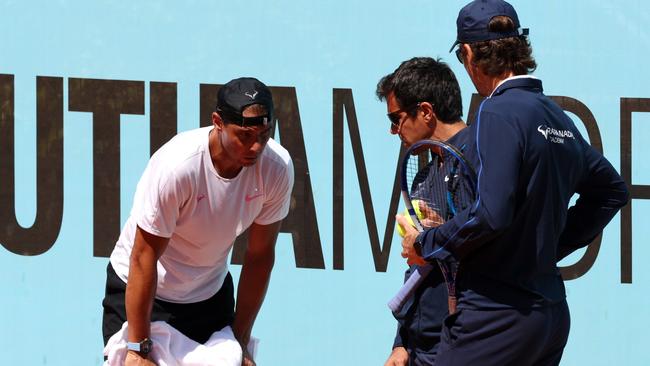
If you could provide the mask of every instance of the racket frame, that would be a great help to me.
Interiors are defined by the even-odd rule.
[[[416,212],[412,204],[412,199],[410,195],[411,188],[406,178],[408,161],[411,155],[420,154],[416,151],[423,149],[429,150],[431,154],[441,155],[438,151],[434,151],[434,147],[444,150],[451,154],[465,166],[466,177],[470,180],[470,185],[476,189],[476,174],[467,160],[459,149],[452,145],[445,142],[433,140],[420,140],[407,149],[402,158],[400,164],[400,181],[402,198],[405,204],[406,210],[411,217],[416,229],[421,233],[424,229]],[[395,296],[389,301],[388,306],[394,314],[399,312],[407,301],[423,281],[433,268],[432,263],[424,266],[417,266]],[[455,286],[455,280],[459,265],[458,263],[455,269],[449,269],[444,261],[436,260],[444,278],[448,291],[448,305],[449,313],[452,314],[456,312],[457,300]]]

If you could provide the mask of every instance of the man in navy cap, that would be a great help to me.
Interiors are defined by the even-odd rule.
[[[460,262],[457,278],[458,311],[445,319],[436,365],[558,365],[568,337],[570,321],[564,285],[556,263],[575,250],[589,244],[628,200],[628,192],[623,180],[607,160],[584,140],[572,121],[559,106],[543,94],[541,80],[528,75],[536,68],[526,29],[521,29],[517,14],[511,5],[501,0],[476,0],[461,9],[457,19],[456,53],[478,91],[485,99],[479,107],[476,119],[461,137],[467,138],[465,155],[474,165],[478,174],[477,199],[472,206],[441,226],[429,229],[420,234],[409,228],[402,244],[405,253],[413,261],[420,257],[430,261],[452,257]],[[577,202],[569,208],[570,200],[575,193],[580,194]]]
[[[112,253],[108,267],[103,322],[104,343],[118,332],[128,319],[128,350],[125,365],[152,365],[149,352],[153,349],[150,323],[161,319],[191,339],[200,343],[206,342],[214,332],[231,325],[233,332],[243,351],[244,366],[255,364],[246,350],[252,327],[265,295],[274,261],[274,248],[282,219],[288,214],[293,183],[293,166],[288,152],[270,137],[273,130],[273,102],[270,90],[255,78],[239,78],[229,82],[219,89],[216,111],[212,115],[212,126],[180,133],[159,149],[151,158],[137,186],[132,210]],[[248,243],[239,281],[236,306],[234,300],[233,282],[227,266],[228,255],[236,237],[248,228]]]

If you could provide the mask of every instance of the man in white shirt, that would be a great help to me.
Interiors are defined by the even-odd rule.
[[[146,357],[151,348],[150,321],[164,320],[190,338],[200,343],[205,342],[212,333],[230,325],[244,352],[244,365],[255,365],[246,350],[254,321],[264,299],[274,261],[274,248],[282,219],[288,214],[293,183],[293,166],[288,152],[270,137],[273,130],[273,104],[271,91],[255,78],[239,78],[229,82],[219,89],[216,112],[212,114],[213,126],[180,133],[158,150],[151,158],[137,186],[132,210],[113,251],[108,269],[103,325],[104,343],[128,321],[129,350],[124,365],[152,365]],[[227,259],[235,238],[248,228],[248,244],[238,286],[236,308],[234,304],[232,279],[228,271]]]

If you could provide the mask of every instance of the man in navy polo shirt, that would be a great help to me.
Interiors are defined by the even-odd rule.
[[[526,30],[522,30],[515,9],[503,0],[476,0],[464,7],[457,17],[457,39],[452,48],[458,46],[456,53],[479,93],[486,98],[480,105],[476,118],[463,135],[467,140],[466,155],[479,172],[476,203],[446,223],[418,234],[415,230],[408,230],[403,242],[404,251],[411,260],[421,257],[431,261],[452,256],[461,262],[456,285],[459,290],[458,311],[445,319],[435,365],[558,365],[568,337],[570,321],[563,281],[556,265],[557,261],[579,248],[589,244],[628,200],[628,192],[623,180],[607,160],[584,140],[571,120],[560,107],[543,94],[542,81],[527,74],[536,68]],[[580,194],[577,202],[569,208],[570,200],[575,193]]]
[[[460,148],[455,142],[461,138],[466,126],[462,118],[462,103],[460,87],[454,74],[446,63],[427,57],[415,57],[401,63],[395,71],[385,76],[379,81],[376,92],[378,99],[386,101],[387,115],[390,121],[390,133],[398,137],[403,145],[407,147],[422,139],[445,141]],[[424,280],[422,284],[399,312],[394,314],[399,323],[392,351],[384,366],[431,365],[435,359],[443,321],[448,314],[448,295],[442,274],[436,267]],[[414,264],[406,272],[407,279],[415,268]]]

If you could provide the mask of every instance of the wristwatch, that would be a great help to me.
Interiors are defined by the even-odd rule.
[[[415,242],[413,243],[413,247],[415,251],[418,256],[422,256],[422,246],[421,239],[422,241],[422,236],[421,234],[417,236]]]
[[[127,342],[127,349],[130,350],[137,352],[143,355],[147,355],[152,351],[153,347],[153,342],[148,338],[146,338],[139,342]]]

